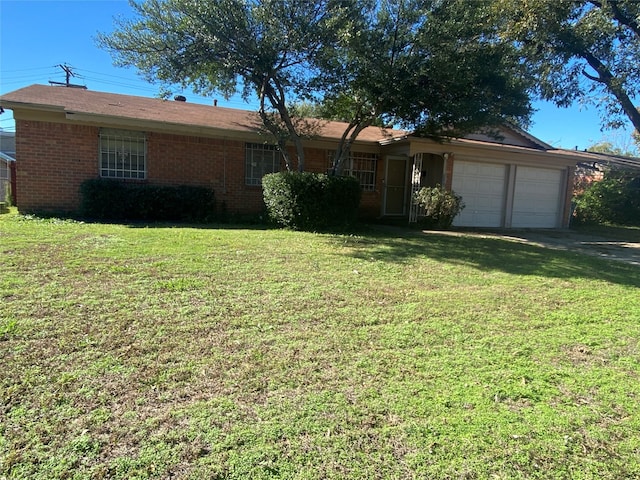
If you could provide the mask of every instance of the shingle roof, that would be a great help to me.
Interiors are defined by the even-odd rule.
[[[0,96],[0,105],[10,109],[21,108],[39,110],[60,111],[66,113],[69,117],[74,114],[135,120],[161,124],[171,124],[206,129],[253,133],[259,130],[261,123],[257,112],[169,100],[101,92],[55,86],[32,85]],[[377,142],[390,137],[404,135],[405,132],[368,126],[358,137],[358,141]],[[333,139],[339,139],[346,128],[346,123],[330,121],[321,121],[318,137]]]
[[[580,151],[558,149],[557,152],[569,152],[580,158],[582,164],[593,165],[597,164],[606,166],[638,170],[640,170],[640,158],[602,153],[598,152]]]

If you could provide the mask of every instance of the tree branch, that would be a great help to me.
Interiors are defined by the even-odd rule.
[[[585,50],[580,53],[593,69],[597,72],[599,77],[594,77],[583,72],[584,75],[593,80],[606,85],[607,89],[614,95],[619,102],[623,110],[634,126],[636,130],[640,131],[640,113],[636,108],[627,93],[604,63],[596,57],[590,52]]]
[[[626,15],[620,8],[617,0],[610,0],[606,2],[606,6],[609,6],[613,15],[613,18],[621,24],[626,26],[632,30],[636,36],[640,38],[640,24],[633,18]],[[604,2],[597,0],[590,0],[591,4],[603,10],[604,10],[605,4]]]

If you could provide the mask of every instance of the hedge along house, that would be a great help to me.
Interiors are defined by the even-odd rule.
[[[85,180],[100,177],[162,185],[192,185],[209,187],[214,190],[218,204],[224,203],[228,212],[242,214],[257,213],[263,210],[261,179],[263,175],[284,168],[280,156],[262,130],[258,113],[220,107],[60,87],[34,85],[0,96],[0,106],[13,110],[16,126],[17,202],[20,212],[75,212],[80,206],[80,186]],[[414,221],[418,213],[411,201],[412,193],[421,187],[441,184],[461,195],[466,207],[453,225],[470,227],[541,228],[567,227],[569,222],[571,188],[575,166],[580,159],[577,152],[554,149],[517,128],[502,128],[500,141],[486,135],[474,135],[445,142],[415,137],[403,131],[369,127],[362,132],[354,144],[343,173],[357,177],[363,189],[361,215],[366,218],[405,217]],[[305,142],[306,170],[325,173],[345,125],[339,122],[318,121],[317,134]]]

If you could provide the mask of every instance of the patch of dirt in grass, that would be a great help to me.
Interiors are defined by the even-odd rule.
[[[620,359],[632,359],[636,358],[637,350],[637,342],[633,339],[629,339],[627,343],[600,349],[594,349],[584,344],[567,345],[561,348],[562,354],[555,359],[560,363],[567,362],[572,365],[578,367],[592,366],[599,367],[605,366]],[[630,368],[627,372],[628,375],[637,376]]]
[[[596,362],[597,358],[593,355],[593,351],[589,347],[585,345],[578,344],[578,345],[567,346],[563,348],[563,355],[564,359],[568,360],[571,364],[575,365],[579,365],[590,364]]]

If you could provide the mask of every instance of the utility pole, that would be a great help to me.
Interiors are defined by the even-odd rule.
[[[74,84],[70,83],[71,77],[76,77],[76,75],[73,71],[71,67],[65,64],[60,64],[56,66],[61,68],[64,72],[66,77],[66,81],[64,83],[60,82],[53,81],[49,81],[50,84],[53,85],[63,86],[69,88],[74,88],[87,89],[86,86]]]

